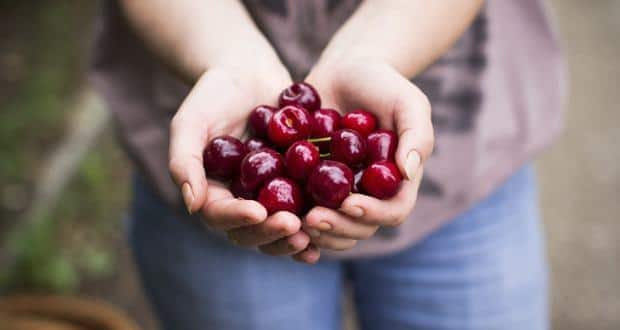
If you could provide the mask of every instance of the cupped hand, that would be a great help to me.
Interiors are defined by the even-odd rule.
[[[360,240],[371,238],[380,226],[399,226],[413,210],[423,170],[424,161],[430,156],[434,143],[434,135],[431,120],[431,108],[428,100],[423,92],[389,65],[368,59],[336,62],[315,67],[306,80],[317,89],[322,97],[324,108],[333,108],[343,112],[361,108],[376,114],[380,127],[394,130],[399,138],[395,158],[397,166],[405,178],[397,195],[387,200],[381,200],[362,194],[352,194],[344,200],[339,211],[316,206],[305,216],[304,229],[311,237],[311,242],[321,249],[344,250],[351,248]]]
[[[189,213],[200,212],[207,226],[213,229],[227,232],[228,238],[238,245],[259,248],[262,252],[273,255],[293,255],[296,260],[309,263],[317,262],[319,255],[319,250],[309,244],[310,239],[307,234],[300,230],[301,222],[297,216],[287,212],[279,212],[270,216],[262,205],[252,200],[237,199],[223,183],[216,180],[207,179],[203,165],[203,150],[210,140],[221,135],[231,135],[239,138],[244,135],[248,114],[258,104],[276,104],[278,93],[291,83],[290,77],[284,68],[273,68],[260,72],[250,69],[216,67],[209,70],[200,77],[171,121],[169,157],[169,169],[175,182],[181,190],[183,198]]]

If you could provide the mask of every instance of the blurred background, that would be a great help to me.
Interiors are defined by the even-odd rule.
[[[102,104],[89,88],[85,78],[93,22],[97,12],[97,2],[62,0],[44,2],[1,0],[0,5],[0,295],[31,293],[50,293],[73,294],[99,298],[124,311],[146,329],[156,329],[156,324],[143,297],[122,235],[124,211],[128,200],[128,183],[131,167],[114,138],[114,132]],[[620,329],[620,171],[620,90],[620,0],[554,0],[550,3],[555,10],[569,63],[571,82],[565,132],[557,143],[536,161],[541,187],[541,203],[549,242],[548,253],[552,271],[552,305],[554,330],[588,329],[593,330]]]

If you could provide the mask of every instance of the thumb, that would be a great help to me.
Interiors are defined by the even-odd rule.
[[[422,91],[408,81],[403,78],[402,86],[402,92],[398,94],[398,102],[395,102],[396,107],[394,112],[396,129],[399,136],[399,140],[395,158],[398,167],[407,179],[411,180],[416,177],[416,172],[420,170],[420,166],[429,158],[432,152],[434,144],[434,133],[430,115],[431,111],[431,107],[427,98]]]

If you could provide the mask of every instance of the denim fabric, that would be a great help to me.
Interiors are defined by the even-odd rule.
[[[145,289],[164,328],[177,330],[240,329],[332,330],[341,328],[341,300],[346,282],[351,284],[360,325],[364,329],[373,330],[424,329],[485,330],[489,329],[540,330],[548,329],[547,283],[547,269],[537,203],[536,186],[532,168],[527,166],[516,173],[489,197],[422,241],[403,251],[383,257],[342,260],[324,260],[313,266],[296,263],[288,259],[265,256],[255,251],[234,247],[218,236],[205,231],[196,218],[181,215],[170,209],[137,177],[135,184],[135,193],[129,230],[129,238]]]

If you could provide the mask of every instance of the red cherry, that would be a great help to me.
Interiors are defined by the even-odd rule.
[[[313,168],[320,162],[320,156],[318,148],[308,141],[302,140],[294,143],[287,149],[285,156],[285,165],[288,176],[300,182],[304,182]]]
[[[308,83],[301,82],[299,83],[295,83],[282,91],[279,97],[279,106],[284,107],[290,105],[301,107],[309,111],[314,111],[320,108],[321,104],[321,100],[317,91]]]
[[[364,172],[361,179],[361,186],[364,191],[370,195],[380,199],[388,199],[395,195],[398,191],[402,180],[402,176],[395,164],[389,161],[384,160],[371,164]]]
[[[354,178],[351,169],[344,164],[336,161],[324,160],[317,166],[313,170],[309,176],[307,186],[308,192],[317,205],[335,209],[339,208],[342,202],[351,192]]]
[[[258,196],[258,200],[267,210],[268,214],[272,214],[279,211],[287,211],[299,215],[303,208],[303,195],[301,190],[297,184],[290,179],[282,177],[276,177],[267,182],[260,191]]]
[[[268,147],[267,143],[264,141],[260,139],[256,138],[251,138],[247,140],[246,140],[244,144],[246,151],[248,152]]]
[[[255,192],[244,189],[242,185],[239,176],[232,181],[232,182],[230,186],[230,190],[233,195],[234,196],[238,198],[247,199],[255,199]]]
[[[354,174],[354,182],[352,190],[353,193],[362,193],[361,184],[360,186],[361,179],[363,175],[364,171],[363,169],[359,170]]]
[[[331,159],[344,163],[351,167],[356,167],[360,165],[364,162],[366,155],[366,143],[363,137],[358,132],[348,129],[342,129],[332,133],[331,138],[330,147]]]
[[[367,163],[373,163],[382,160],[387,160],[394,161],[394,157],[398,141],[397,135],[391,130],[380,129],[373,132],[368,135],[366,140],[367,152]]]
[[[267,132],[269,123],[273,115],[278,109],[274,107],[266,105],[260,105],[255,108],[251,111],[248,121],[250,130],[255,136],[263,138],[267,138]]]
[[[284,162],[282,156],[274,150],[266,148],[253,151],[247,154],[241,163],[240,181],[243,188],[247,191],[256,191],[260,185],[270,179],[281,175],[284,171]]]
[[[341,123],[341,116],[336,110],[332,109],[319,109],[312,113],[311,137],[316,138],[329,137],[333,131],[340,129]],[[329,141],[324,141],[322,142],[318,142],[316,143],[320,150],[324,153],[329,152]]]
[[[296,141],[307,139],[310,135],[310,130],[311,118],[309,113],[303,108],[295,106],[286,106],[275,113],[270,122],[268,128],[268,135],[271,141],[280,147],[287,147]]]
[[[342,122],[342,126],[356,131],[365,137],[369,134],[374,131],[377,125],[377,120],[374,114],[362,109],[358,109],[348,113],[343,116]]]
[[[239,166],[245,154],[245,147],[239,140],[231,136],[220,136],[215,138],[208,144],[203,153],[203,163],[207,176],[226,180],[231,178],[239,172]]]

